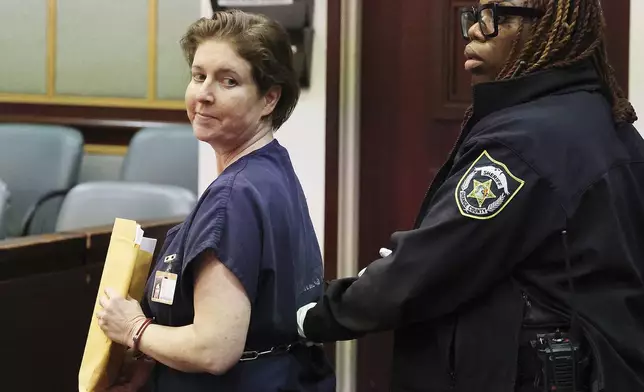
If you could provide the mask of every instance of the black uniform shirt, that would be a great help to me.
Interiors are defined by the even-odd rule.
[[[592,64],[584,63],[568,69],[544,71],[512,80],[481,84],[474,88],[474,112],[450,157],[430,187],[413,230],[392,234],[392,255],[372,262],[361,277],[334,280],[317,305],[309,311],[303,327],[307,338],[318,341],[352,339],[369,332],[396,329],[393,366],[393,391],[404,391],[515,391],[517,358],[526,294],[570,317],[573,301],[582,325],[602,363],[597,368],[600,374],[597,386],[615,390],[644,390],[644,173],[644,141],[630,124],[615,130],[611,110]],[[575,295],[571,295],[567,277],[574,281]]]

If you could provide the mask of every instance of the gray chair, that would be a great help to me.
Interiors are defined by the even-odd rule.
[[[129,145],[128,152],[123,163],[121,175],[121,180],[126,181],[173,185],[188,189],[197,194],[198,180],[198,141],[194,136],[190,125],[178,125],[173,127],[146,128],[142,129],[135,134]]]
[[[83,137],[79,131],[68,127],[49,125],[23,124],[6,124],[0,124],[0,176],[6,184],[12,196],[12,201],[7,210],[6,219],[7,235],[11,237],[39,233],[52,232],[56,222],[57,215],[65,193],[77,183],[83,152]]]
[[[62,205],[56,226],[56,231],[70,231],[85,228],[109,225],[113,224],[115,218],[131,219],[136,221],[176,218],[184,218],[189,214],[196,204],[196,195],[184,188],[166,185],[104,181],[106,182],[90,182],[79,184],[68,193]]]
[[[4,182],[0,180],[0,240],[6,237],[5,230],[5,214],[6,210],[9,200],[10,196],[9,191]]]

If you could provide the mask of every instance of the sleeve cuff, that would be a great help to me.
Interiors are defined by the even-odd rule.
[[[315,303],[310,303],[300,308],[297,312],[297,317],[298,333],[302,338],[306,338],[306,336],[304,332],[304,322],[306,318],[306,316],[309,310],[318,304],[314,302]]]

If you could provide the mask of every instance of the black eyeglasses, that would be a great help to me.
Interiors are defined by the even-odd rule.
[[[464,39],[469,40],[469,36],[468,31],[474,24],[478,22],[480,30],[486,39],[498,36],[498,27],[500,19],[509,16],[515,16],[531,18],[535,18],[543,16],[543,11],[535,8],[515,6],[503,6],[496,3],[489,3],[479,6],[467,7],[461,8],[461,31]]]

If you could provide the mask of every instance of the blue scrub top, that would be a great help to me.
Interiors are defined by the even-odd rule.
[[[321,255],[302,188],[293,168],[288,152],[275,139],[265,146],[241,158],[226,168],[202,195],[195,208],[183,223],[169,230],[158,259],[148,281],[142,306],[148,318],[154,316],[157,324],[176,327],[192,324],[194,316],[193,295],[193,264],[203,252],[209,249],[235,274],[245,289],[251,304],[251,317],[245,350],[265,350],[274,346],[298,341],[296,315],[298,308],[319,298],[323,292],[323,268]],[[153,391],[276,391],[335,391],[335,381],[320,348],[298,348],[299,353],[291,353],[239,363],[223,376],[183,373],[159,364],[155,368],[151,380]],[[156,271],[167,271],[178,275],[172,306],[152,301]],[[313,368],[317,368],[317,375],[311,376]]]

